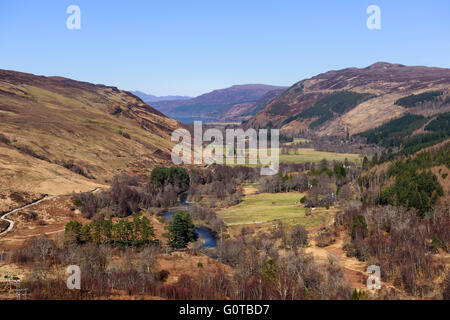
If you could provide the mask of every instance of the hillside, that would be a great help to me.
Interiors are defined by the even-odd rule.
[[[272,100],[283,93],[287,88],[282,88],[280,89],[276,89],[269,91],[256,101],[237,104],[233,105],[221,119],[221,120],[226,121],[243,121],[247,120],[252,116],[262,109]]]
[[[322,136],[329,135],[345,136],[347,132],[351,135],[366,131],[377,127],[395,118],[400,117],[406,113],[428,113],[428,115],[450,111],[449,99],[445,100],[450,90],[450,69],[436,68],[417,66],[413,67],[380,62],[363,69],[353,68],[327,72],[297,83],[269,103],[265,107],[246,123],[246,127],[263,127],[272,126],[280,128],[286,132],[295,132],[311,130]],[[437,99],[436,92],[440,93],[439,106],[432,102]],[[410,97],[405,101],[400,99]]]
[[[391,205],[402,206],[409,209],[413,208],[423,215],[432,208],[440,207],[443,211],[448,210],[450,203],[450,185],[448,176],[450,167],[450,139],[446,139],[442,142],[430,147],[425,147],[416,152],[405,155],[400,154],[389,160],[387,159],[372,160],[373,167],[362,173],[358,181],[362,189],[363,197],[367,202],[373,202],[382,205]]]
[[[239,120],[245,115],[249,116],[254,110],[259,108],[284,91],[285,87],[255,84],[237,85],[225,89],[215,90],[192,99],[181,101],[161,101],[154,103],[155,108],[173,118],[183,122],[192,122],[193,120],[200,119],[207,121],[230,120],[234,121]]]
[[[0,69],[0,211],[44,194],[62,194],[81,190],[86,191],[100,185],[108,183],[114,175],[125,170],[129,172],[141,172],[170,159],[171,144],[169,134],[178,126],[178,122],[167,117],[146,104],[132,94],[113,87],[98,85],[57,77],[45,77]]]

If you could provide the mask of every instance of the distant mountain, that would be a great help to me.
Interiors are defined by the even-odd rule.
[[[200,119],[206,121],[219,121],[224,120],[231,121],[235,121],[247,118],[257,109],[261,108],[267,102],[283,92],[287,87],[274,86],[258,84],[249,84],[245,85],[236,85],[228,88],[216,90],[202,95],[195,98],[183,101],[159,101],[152,104],[155,108],[173,118],[182,122],[192,122],[193,120]]]
[[[370,130],[408,113],[419,114],[429,116],[449,111],[450,107],[450,69],[415,66],[408,66],[379,62],[365,68],[349,68],[341,70],[327,72],[299,82],[271,101],[247,122],[243,126],[256,128],[271,127],[279,128],[286,133],[296,133],[300,131],[313,131],[320,135],[339,136],[352,135]]]
[[[174,95],[176,96],[156,96],[149,94],[144,93],[140,91],[130,91],[130,92],[138,97],[142,100],[147,103],[151,103],[159,101],[164,101],[171,100],[169,101],[187,100],[193,98],[191,97]]]

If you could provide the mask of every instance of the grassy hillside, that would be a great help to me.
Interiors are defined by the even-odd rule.
[[[134,95],[116,88],[92,84],[54,77],[42,77],[11,71],[0,71],[0,120],[2,124],[0,128],[0,194],[5,194],[15,190],[22,192],[59,193],[92,189],[93,185],[108,183],[112,176],[124,170],[139,172],[169,159],[171,144],[169,134],[178,126],[177,122],[167,117],[144,103]]]

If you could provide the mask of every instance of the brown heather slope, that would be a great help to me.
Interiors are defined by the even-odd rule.
[[[291,121],[287,118],[295,116],[330,94],[343,91],[372,94],[374,97],[360,103],[352,109],[341,115],[327,121],[314,129],[319,135],[333,135],[344,136],[347,132],[354,134],[375,128],[388,121],[403,115],[407,109],[394,104],[396,100],[409,95],[438,90],[450,92],[450,69],[415,66],[408,66],[380,62],[363,69],[351,68],[335,71],[330,71],[299,82],[294,85],[269,103],[244,126],[248,127],[260,128],[271,124],[287,132],[300,131],[305,130],[315,118],[306,118]]]
[[[172,144],[170,134],[179,124],[146,104],[134,95],[113,87],[98,85],[57,77],[44,77],[12,71],[0,70],[0,212],[38,197],[42,194],[63,194],[74,191],[91,190],[96,186],[108,183],[114,175],[124,170],[138,172],[149,171],[151,167],[169,161]]]

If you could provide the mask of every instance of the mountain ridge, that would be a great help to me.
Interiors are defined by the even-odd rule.
[[[201,118],[215,120],[236,120],[244,113],[251,112],[252,108],[257,107],[258,101],[271,91],[276,90],[276,92],[284,91],[287,87],[258,84],[247,84],[243,85],[236,85],[226,88],[214,90],[189,100],[179,101],[160,101],[153,104],[155,108],[175,119],[182,117],[191,118]],[[234,117],[229,115],[230,110],[234,110]]]
[[[162,96],[157,96],[150,94],[145,93],[137,90],[138,91],[128,91],[131,93],[135,95],[140,98],[140,99],[146,103],[150,103],[162,101],[169,101],[188,100],[193,98],[189,96],[174,95]]]
[[[301,117],[302,112],[324,101],[328,96],[342,92],[351,92],[361,95],[371,95],[371,99],[360,101],[346,110],[341,114],[335,112],[323,123],[313,130],[320,135],[331,135],[344,136],[348,133],[354,134],[372,129],[407,112],[404,107],[395,105],[395,101],[406,96],[434,90],[442,90],[446,92],[450,89],[450,69],[418,66],[408,66],[383,62],[377,62],[365,68],[347,68],[339,70],[332,70],[298,82],[268,104],[245,124],[245,127],[263,128],[267,125],[277,127],[283,131],[292,133],[312,130],[310,125],[319,118],[315,117]],[[345,105],[346,101],[333,101],[337,105]]]

